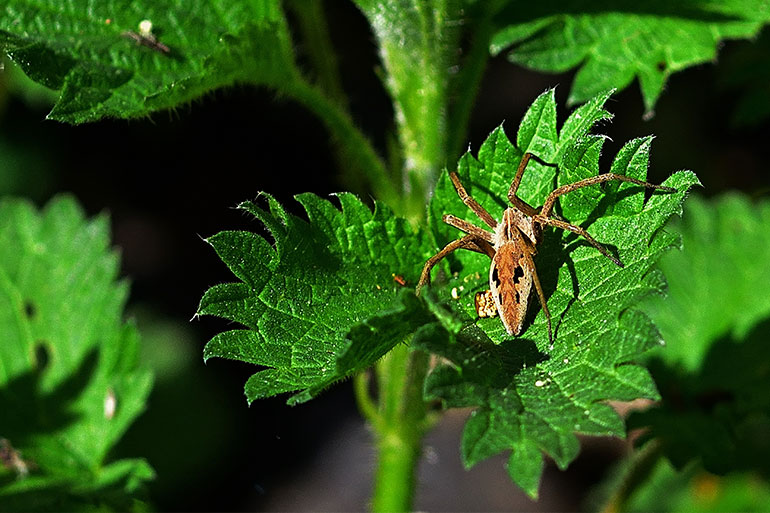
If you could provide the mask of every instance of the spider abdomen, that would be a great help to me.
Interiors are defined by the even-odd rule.
[[[532,276],[535,271],[530,259],[517,241],[510,241],[502,244],[497,250],[490,266],[490,288],[500,317],[507,332],[512,335],[517,335],[521,333],[528,304],[528,300],[532,287]]]

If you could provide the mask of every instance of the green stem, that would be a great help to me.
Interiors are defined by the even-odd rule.
[[[352,176],[352,170],[358,170],[372,188],[376,196],[398,210],[401,205],[401,200],[396,187],[391,180],[384,162],[379,156],[366,136],[356,127],[348,113],[319,89],[301,78],[297,78],[293,83],[287,85],[284,92],[289,96],[303,105],[317,116],[326,126],[332,135],[348,165],[348,176]]]
[[[354,393],[359,411],[368,422],[377,428],[380,421],[377,406],[370,395],[369,388],[370,379],[369,378],[369,371],[364,371],[355,375],[353,379],[354,389]]]
[[[326,94],[343,110],[348,113],[348,100],[341,83],[337,57],[330,36],[322,0],[293,0],[286,3],[295,15],[299,30],[302,35],[303,48],[317,76],[318,82]]]
[[[401,345],[393,349],[377,366],[380,397],[379,415],[382,422],[375,424],[375,430],[379,457],[375,477],[375,488],[372,501],[372,510],[376,512],[395,512],[411,510],[415,487],[417,465],[421,451],[421,440],[428,427],[427,416],[427,406],[422,397],[423,384],[428,368],[428,355],[418,351],[410,351],[407,346]]]
[[[649,476],[654,469],[656,464],[663,454],[661,445],[658,439],[649,442],[640,450],[636,452],[633,456],[630,463],[630,467],[623,475],[619,484],[601,509],[599,513],[616,513],[622,511],[632,494]]]
[[[453,95],[457,100],[450,113],[450,119],[447,138],[447,148],[450,162],[457,160],[463,151],[466,143],[467,128],[472,110],[475,104],[477,94],[486,65],[489,59],[489,46],[494,27],[492,19],[495,10],[488,8],[484,12],[473,33],[471,44],[460,73],[457,79]]]

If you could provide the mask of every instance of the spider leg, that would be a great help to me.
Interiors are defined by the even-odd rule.
[[[626,176],[613,173],[607,173],[587,178],[570,184],[564,185],[552,191],[546,199],[541,210],[541,215],[549,216],[553,208],[556,198],[562,195],[584,187],[596,184],[615,180],[632,183],[638,185],[648,188],[668,192],[676,192],[675,188],[654,184]]]
[[[583,228],[558,219],[543,216],[542,214],[538,214],[535,218],[535,222],[566,230],[574,233],[585,238],[588,243],[595,248],[621,268],[625,265],[610,253],[604,246],[597,241]]]
[[[493,237],[495,236],[490,232],[478,227],[467,221],[458,218],[450,214],[446,214],[441,218],[445,223],[458,229],[468,234],[473,235],[491,244],[494,244]]]
[[[494,250],[491,245],[485,240],[480,238],[475,235],[470,234],[458,239],[452,241],[432,257],[426,261],[416,288],[416,295],[419,295],[423,286],[430,282],[430,272],[435,265],[449,254],[458,249],[465,249],[489,255],[490,256],[494,255]]]
[[[460,198],[466,206],[472,210],[479,218],[492,228],[497,227],[497,221],[489,214],[487,210],[468,194],[461,182],[456,172],[450,170],[449,175],[451,180]]]
[[[516,196],[516,194],[521,182],[523,174],[530,159],[534,154],[527,152],[523,156],[520,162],[515,176],[512,182],[507,195],[509,202],[525,214],[529,216],[533,216],[537,213],[536,209]]]
[[[550,313],[548,309],[546,300],[537,272],[531,253],[525,253],[525,257],[531,267],[533,280],[541,306],[546,317],[550,344],[553,344],[552,326]]]

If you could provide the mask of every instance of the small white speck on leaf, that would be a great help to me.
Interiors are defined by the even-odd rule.
[[[117,400],[114,392],[111,387],[107,389],[104,401],[104,415],[107,420],[111,420],[114,416],[116,411],[117,404]]]
[[[146,19],[139,22],[139,34],[144,37],[149,37],[152,33],[153,23],[149,20]]]

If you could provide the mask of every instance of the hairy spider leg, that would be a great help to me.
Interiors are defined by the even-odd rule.
[[[450,214],[445,214],[442,218],[443,222],[468,234],[477,236],[479,238],[493,245],[494,245],[494,235],[490,232],[476,226],[469,222],[456,217]]]
[[[465,205],[469,208],[483,221],[490,227],[494,229],[497,225],[497,221],[493,218],[489,212],[467,193],[456,172],[450,171],[449,175],[458,195]]]
[[[611,254],[607,248],[597,241],[582,227],[560,220],[548,217],[544,217],[539,214],[535,218],[535,222],[545,225],[551,226],[572,232],[584,238],[590,245],[596,249],[603,255],[610,259],[614,263],[623,269],[624,264],[617,258]]]
[[[457,249],[465,249],[485,254],[491,257],[494,253],[494,249],[489,242],[474,235],[470,234],[450,242],[441,250],[432,257],[426,261],[418,283],[416,287],[416,295],[419,295],[423,286],[430,282],[430,273],[432,269],[438,262]]]
[[[547,306],[545,295],[538,277],[537,270],[531,253],[524,256],[529,260],[532,271],[532,275],[535,287],[538,297],[540,303],[547,320],[547,326],[549,338],[549,342],[553,344],[552,326],[551,321],[551,316]]]
[[[537,213],[537,209],[536,209],[523,200],[519,198],[516,194],[520,185],[523,175],[529,161],[534,154],[527,152],[523,156],[520,162],[513,180],[509,189],[507,197],[510,203],[525,214],[529,216],[533,216]]]
[[[564,185],[552,191],[546,199],[540,212],[544,216],[549,216],[554,206],[555,200],[560,196],[584,187],[615,180],[619,181],[632,183],[646,188],[668,192],[678,192],[675,188],[660,185],[656,185],[651,183],[626,176],[613,173],[607,173],[591,177],[569,184]]]
[[[652,184],[648,182],[613,173],[606,173],[564,185],[552,191],[546,199],[540,212],[535,217],[535,222],[545,225],[551,226],[572,232],[586,239],[588,243],[620,267],[624,267],[623,263],[615,257],[600,243],[593,238],[584,228],[550,217],[557,198],[568,193],[584,187],[615,180],[632,183],[647,188],[669,192],[677,192],[674,188],[666,186]]]

